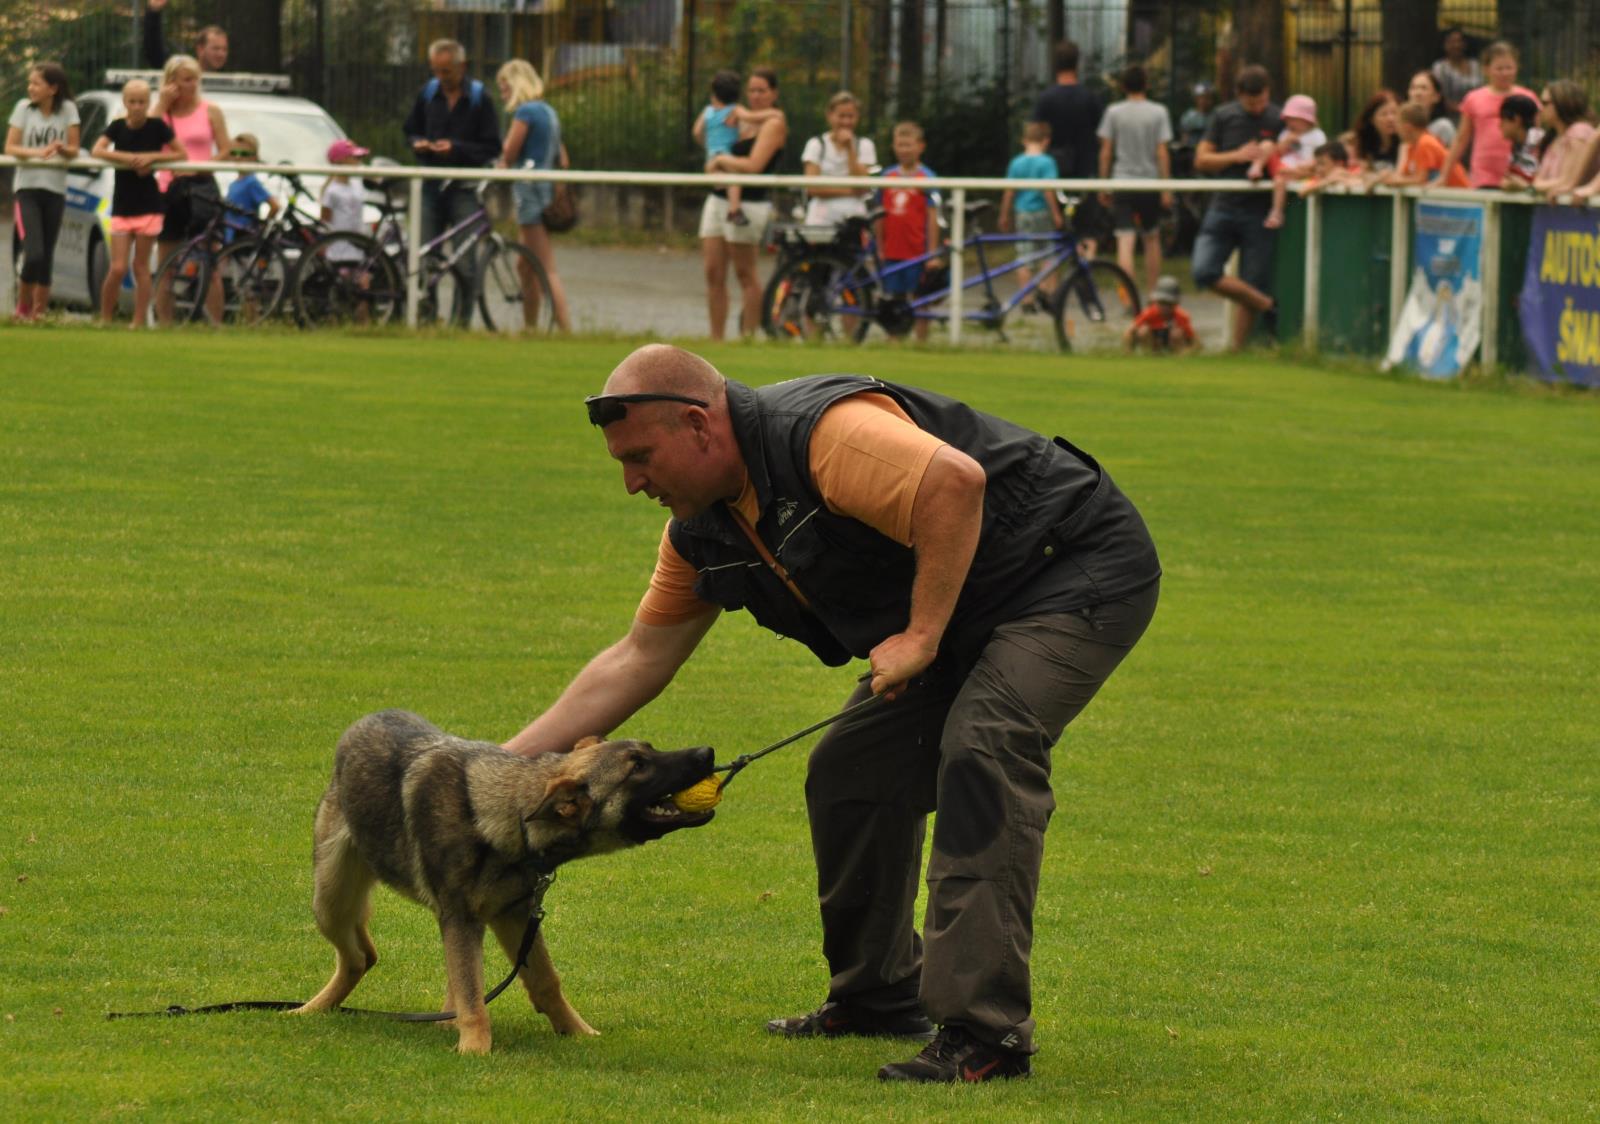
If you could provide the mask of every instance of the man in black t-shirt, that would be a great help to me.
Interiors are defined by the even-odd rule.
[[[1270,192],[1217,192],[1203,220],[1193,249],[1192,270],[1196,284],[1215,292],[1239,305],[1233,324],[1233,345],[1237,350],[1247,340],[1258,316],[1265,314],[1267,329],[1276,335],[1276,302],[1270,293],[1275,232],[1263,224],[1270,207]],[[1236,100],[1217,109],[1195,154],[1195,171],[1214,178],[1244,179],[1253,165],[1268,158],[1282,128],[1280,108],[1270,101],[1269,76],[1263,67],[1251,65],[1241,70],[1235,82]],[[1238,277],[1225,276],[1226,262],[1235,250],[1239,250],[1240,264]]]
[[[1050,154],[1055,160],[1059,175],[1064,178],[1096,178],[1099,143],[1097,131],[1104,109],[1102,102],[1090,89],[1077,81],[1081,55],[1078,46],[1070,40],[1063,40],[1054,50],[1055,84],[1042,92],[1037,99],[1030,120],[1044,122],[1051,126]],[[1082,197],[1074,217],[1074,229],[1092,245],[1094,239],[1109,232],[1109,224],[1093,194]]]

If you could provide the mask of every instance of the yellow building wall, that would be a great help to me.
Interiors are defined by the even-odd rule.
[[[1284,7],[1288,76],[1283,96],[1300,93],[1311,95],[1319,105],[1319,123],[1331,137],[1353,120],[1372,93],[1382,85],[1382,13],[1380,0],[1354,0],[1349,10],[1351,28],[1349,106],[1341,105],[1345,60],[1345,0],[1286,0]],[[1460,25],[1472,36],[1492,37],[1497,22],[1493,0],[1440,0],[1438,19],[1441,27]]]

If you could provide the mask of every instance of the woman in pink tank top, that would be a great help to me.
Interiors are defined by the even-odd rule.
[[[211,161],[228,150],[229,138],[222,110],[200,97],[201,68],[193,56],[173,55],[165,65],[160,96],[151,116],[160,116],[173,130],[189,161]],[[177,252],[183,242],[201,231],[220,205],[220,195],[213,175],[202,172],[157,173],[165,195],[166,215],[158,241],[158,268]],[[174,313],[170,277],[156,292],[155,307],[158,324],[170,325]],[[219,279],[215,279],[206,297],[207,313],[215,323],[221,320],[223,295]]]

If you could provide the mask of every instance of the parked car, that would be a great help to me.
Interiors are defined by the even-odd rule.
[[[266,88],[288,88],[281,76],[220,74],[205,77],[202,97],[221,108],[231,133],[252,132],[259,140],[264,174],[276,163],[325,164],[328,144],[347,135],[329,113],[313,101],[285,94],[256,92]],[[108,267],[113,171],[109,167],[69,171],[66,208],[55,256],[52,300],[72,305],[94,308]],[[124,115],[120,92],[121,83],[136,72],[117,71],[107,73],[108,87],[78,94],[82,148],[87,153],[110,121]],[[304,184],[314,198],[301,201],[313,209],[322,178],[308,176]],[[224,194],[234,176],[220,173],[217,179]],[[159,74],[136,73],[152,80],[152,88],[159,87]],[[131,276],[124,280],[124,294],[131,299]]]

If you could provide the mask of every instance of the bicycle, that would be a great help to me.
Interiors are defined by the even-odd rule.
[[[951,296],[947,263],[953,253],[976,252],[978,269],[963,281],[962,291],[982,287],[983,304],[964,311],[963,320],[996,332],[1004,342],[1006,318],[1025,303],[1042,297],[1041,307],[1050,314],[1059,350],[1089,352],[1121,347],[1123,330],[1142,307],[1137,283],[1112,261],[1084,258],[1069,228],[1049,234],[984,233],[975,220],[994,205],[984,201],[965,205],[966,216],[975,231],[960,247],[942,246],[914,259],[883,264],[870,228],[882,210],[846,220],[832,239],[818,243],[816,234],[791,231],[779,235],[784,254],[767,287],[763,303],[763,326],[771,336],[807,339],[836,335],[835,320],[846,321],[847,335],[860,343],[875,323],[894,338],[906,335],[920,318],[947,324],[949,310],[937,308]],[[885,278],[913,268],[922,276],[916,291],[909,297],[879,295]],[[1024,267],[1036,273],[1007,300],[999,299],[993,281]],[[1016,254],[1011,261],[991,267],[987,256],[993,248],[1014,246],[1018,242],[1048,242],[1048,247]]]
[[[282,308],[292,267],[290,259],[315,239],[321,223],[299,212],[292,193],[283,208],[263,224],[256,213],[218,198],[204,227],[169,257],[156,273],[154,288],[159,300],[151,302],[150,323],[158,323],[162,300],[170,302],[173,323],[195,323],[203,318],[214,324],[257,324],[276,314]],[[306,190],[296,176],[286,177],[297,194]]]
[[[219,257],[228,248],[227,233],[238,228],[229,226],[230,215],[241,222],[256,222],[256,214],[217,198],[214,203],[207,202],[206,209],[212,212],[201,229],[189,238],[160,265],[153,278],[153,298],[148,315],[148,323],[153,326],[161,325],[163,316],[169,316],[172,323],[194,323],[203,316],[215,324],[224,321],[225,301],[216,267]]]
[[[326,230],[319,217],[301,209],[298,199],[311,193],[294,172],[281,176],[287,188],[284,205],[263,224],[237,235],[216,258],[214,265],[223,289],[223,322],[253,325],[280,314],[286,306],[292,272],[300,257]]]
[[[419,324],[443,321],[463,327],[472,326],[474,307],[487,329],[509,333],[534,332],[547,335],[555,326],[553,297],[547,275],[535,255],[522,244],[508,240],[494,230],[494,223],[511,217],[509,183],[478,186],[479,209],[422,246],[419,255]],[[292,282],[295,306],[305,323],[344,322],[383,324],[405,309],[407,252],[397,188],[404,189],[402,180],[386,183],[375,234],[335,231],[315,241],[301,257]]]

